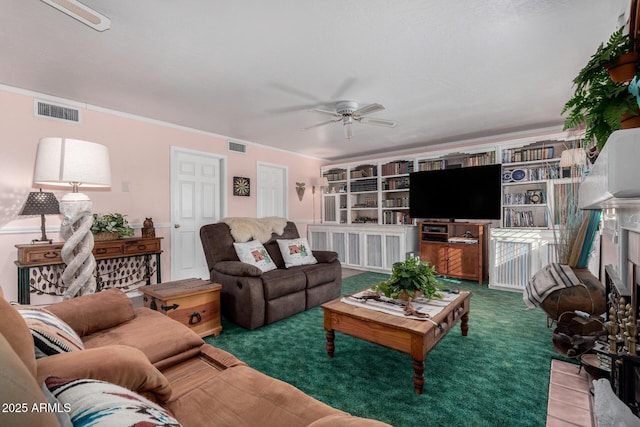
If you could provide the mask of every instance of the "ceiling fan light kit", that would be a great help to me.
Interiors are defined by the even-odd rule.
[[[344,134],[346,139],[350,139],[353,135],[352,124],[352,117],[350,116],[344,116],[343,120],[343,124]]]
[[[311,126],[304,129],[305,130],[342,121],[345,139],[351,139],[353,135],[353,131],[352,127],[354,120],[360,123],[367,124],[372,124],[387,127],[394,127],[398,124],[395,121],[384,119],[365,117],[366,114],[369,114],[386,109],[381,104],[375,103],[360,107],[357,101],[352,101],[346,100],[335,103],[335,112],[317,108],[310,111],[331,115],[334,119],[325,121]]]

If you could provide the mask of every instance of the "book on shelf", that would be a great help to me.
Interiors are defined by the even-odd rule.
[[[424,160],[419,162],[419,168],[418,166],[419,171],[426,171],[446,169],[448,164],[447,159],[443,159],[439,160]]]
[[[351,192],[377,191],[377,179],[370,179],[366,180],[351,182],[350,188]]]
[[[504,227],[539,227],[542,225],[537,225],[534,220],[534,214],[532,210],[522,210],[507,208],[504,212]],[[547,226],[545,224],[541,226]]]
[[[495,164],[495,151],[470,155],[465,159],[463,163],[465,167],[482,166]]]
[[[403,177],[399,178],[393,178],[383,181],[382,186],[382,190],[390,190],[409,189],[409,177]]]
[[[411,224],[412,218],[406,213],[400,212],[388,211],[383,213],[383,224],[403,224],[401,225]]]
[[[328,181],[341,181],[346,180],[346,171],[342,170],[336,171],[333,170],[323,173],[323,176],[327,178]]]
[[[554,158],[554,146],[547,146],[549,147],[530,148],[526,149],[522,148],[506,149],[502,151],[502,163],[512,163],[532,161],[546,160]]]
[[[408,174],[413,172],[413,161],[395,161],[382,165],[381,170],[383,176],[389,175],[393,175]]]

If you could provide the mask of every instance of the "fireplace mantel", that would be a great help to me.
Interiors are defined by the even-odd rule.
[[[600,153],[590,172],[580,186],[579,193],[579,208],[584,209],[597,209],[635,207],[640,210],[640,129],[629,129],[614,132],[609,138],[603,149]]]

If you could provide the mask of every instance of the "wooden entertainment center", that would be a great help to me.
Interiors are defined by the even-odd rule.
[[[477,280],[480,285],[488,278],[488,223],[482,222],[419,222],[420,259],[434,265],[438,274],[445,276],[464,279]]]

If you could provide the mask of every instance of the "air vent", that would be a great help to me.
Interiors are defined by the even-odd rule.
[[[247,150],[247,145],[242,143],[236,142],[229,140],[228,143],[228,150],[231,151],[246,154]]]
[[[79,123],[80,121],[80,113],[78,109],[76,109],[60,105],[53,104],[37,100],[35,100],[35,115],[38,117],[44,117]]]

